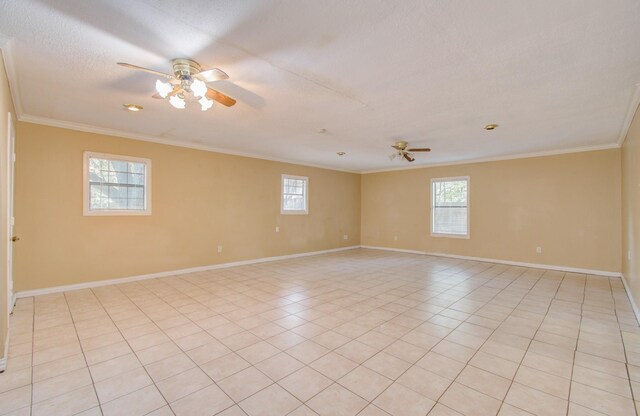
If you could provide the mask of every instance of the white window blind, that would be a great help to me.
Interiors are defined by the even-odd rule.
[[[432,208],[431,212],[432,218],[432,234],[437,235],[445,235],[463,237],[469,237],[468,197],[469,193],[469,177],[463,177],[461,178],[448,178],[432,179],[431,183],[432,191]]]
[[[85,152],[85,215],[126,214],[150,214],[149,183],[150,160],[144,159],[98,154]]]
[[[304,214],[308,213],[308,178],[288,175],[282,175],[282,189],[281,212],[284,214]]]

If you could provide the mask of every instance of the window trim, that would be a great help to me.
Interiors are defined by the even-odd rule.
[[[281,204],[280,211],[282,215],[307,215],[309,212],[309,177],[291,175],[287,174],[281,174],[281,195],[280,200]],[[293,179],[304,180],[305,184],[304,196],[305,198],[305,210],[284,210],[284,189],[285,179]]]
[[[152,214],[151,205],[152,199],[151,180],[152,168],[151,159],[130,156],[118,155],[87,151],[83,151],[83,216],[148,216]],[[141,163],[145,163],[145,210],[90,210],[90,203],[89,174],[89,158],[98,158]]]
[[[430,183],[430,233],[431,237],[446,238],[470,239],[470,207],[471,203],[470,192],[470,176],[457,176],[455,177],[445,177],[431,178]],[[440,233],[434,232],[434,182],[459,181],[463,180],[467,181],[467,227],[466,234],[460,234]]]

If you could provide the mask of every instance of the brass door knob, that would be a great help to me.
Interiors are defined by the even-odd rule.
[[[11,237],[11,241],[14,242],[19,241],[20,239],[20,238],[16,236],[12,236],[14,237]]]

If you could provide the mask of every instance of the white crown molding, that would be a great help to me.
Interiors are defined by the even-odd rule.
[[[621,147],[625,140],[634,117],[637,110],[640,105],[640,82],[635,87],[625,115],[617,141],[618,146]]]
[[[640,323],[640,309],[635,301],[635,300],[629,287],[625,277],[624,274],[621,274],[621,279],[630,302],[633,311],[637,321],[638,322]]]
[[[452,258],[457,259],[483,262],[500,264],[524,267],[568,272],[601,276],[610,277],[620,277],[622,276],[620,272],[607,271],[579,268],[557,265],[551,265],[496,259],[479,257],[465,256],[443,253],[436,253],[412,250],[408,250],[384,247],[376,246],[361,245],[361,248],[370,249],[418,254],[431,256]]]
[[[575,153],[613,149],[621,147],[616,143],[578,147],[545,151],[525,153],[510,155],[482,158],[470,159],[458,161],[429,164],[381,169],[362,171],[359,173],[364,174],[381,173],[385,172],[409,170],[446,166],[502,161],[518,159],[550,156]]]
[[[14,44],[12,40],[0,34],[0,49],[2,52],[2,56],[9,86],[10,93],[14,109],[16,114],[16,118],[19,120],[23,113],[21,97],[19,90],[19,84],[17,81],[17,74],[13,57],[13,48]]]
[[[150,279],[174,276],[184,274],[234,267],[304,257],[345,251],[360,248],[360,245],[352,246],[324,250],[261,258],[232,262],[175,270],[134,276],[95,281],[83,283],[50,287],[39,289],[20,291],[15,294],[15,298],[22,298],[49,294],[84,289],[116,284],[120,284]]]
[[[265,160],[276,162],[336,171],[358,174],[360,172],[349,170],[341,169],[333,167],[306,163],[291,160],[275,158],[254,154],[229,150],[201,144],[187,143],[179,140],[159,138],[152,136],[127,132],[119,130],[94,126],[86,124],[60,120],[20,113],[17,120],[24,122],[85,132],[149,142],[173,146],[237,156]]]

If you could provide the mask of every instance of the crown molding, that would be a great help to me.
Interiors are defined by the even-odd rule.
[[[19,119],[23,112],[22,108],[21,95],[19,92],[19,85],[17,81],[17,74],[13,57],[13,51],[14,43],[12,39],[0,34],[0,49],[2,52],[2,60],[3,60],[9,86],[10,95],[17,118]]]
[[[634,117],[637,110],[640,105],[640,83],[635,85],[633,93],[629,103],[617,141],[618,146],[621,147],[625,140]]]
[[[143,141],[172,146],[180,147],[217,153],[264,160],[276,162],[336,171],[348,173],[359,174],[360,172],[332,167],[331,166],[311,164],[292,160],[276,158],[255,154],[235,151],[201,144],[183,142],[178,140],[161,138],[147,135],[132,133],[115,129],[101,127],[80,123],[60,120],[20,113],[17,120],[24,122],[91,133]]]
[[[436,167],[457,165],[490,162],[518,159],[540,157],[594,151],[613,149],[621,147],[616,143],[607,144],[569,148],[554,150],[525,153],[493,157],[469,159],[458,161],[419,165],[415,166],[398,167],[364,171],[359,173],[364,174],[381,173],[385,172],[409,170],[422,169]]]

